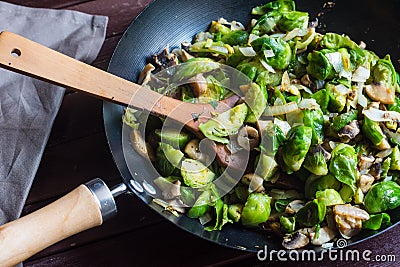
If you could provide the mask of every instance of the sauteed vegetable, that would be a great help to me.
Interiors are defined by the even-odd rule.
[[[142,155],[148,155],[161,175],[154,182],[163,193],[164,199],[156,201],[173,213],[183,213],[192,218],[198,218],[207,230],[220,230],[226,223],[235,223],[272,232],[283,238],[282,245],[288,249],[297,249],[308,244],[330,246],[338,237],[351,238],[362,231],[376,230],[391,224],[388,212],[400,206],[400,187],[398,183],[400,174],[400,77],[394,68],[389,55],[380,58],[362,42],[358,44],[347,36],[336,33],[316,33],[317,22],[309,21],[308,13],[296,10],[293,0],[277,0],[254,8],[251,12],[254,17],[247,29],[239,22],[229,22],[222,18],[212,22],[207,32],[197,33],[193,43],[183,43],[181,49],[165,50],[154,57],[154,65],[148,64],[139,77],[139,82],[145,85],[154,77],[152,72],[185,63],[174,76],[189,79],[191,83],[170,91],[162,88],[169,96],[193,103],[213,103],[233,95],[224,85],[228,78],[218,71],[219,62],[228,65],[246,75],[253,83],[242,89],[243,97],[234,107],[201,124],[199,128],[207,139],[224,145],[228,152],[249,151],[251,155],[246,171],[236,186],[226,196],[219,196],[210,184],[226,169],[227,164],[214,160],[200,148],[200,140],[185,130],[161,129],[161,120],[151,117],[153,129],[148,129],[145,140],[138,135],[142,113],[131,109],[126,110],[123,121],[132,128],[131,144]],[[197,194],[187,188],[198,188]],[[198,119],[199,114],[193,114],[193,120]],[[274,119],[263,120],[268,116]]]

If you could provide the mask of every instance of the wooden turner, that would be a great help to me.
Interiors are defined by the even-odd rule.
[[[129,106],[136,109],[147,111],[157,116],[168,117],[183,125],[197,136],[203,138],[198,126],[212,117],[212,113],[220,113],[227,110],[235,105],[239,97],[235,95],[222,101],[217,102],[217,105],[188,103],[168,97],[137,84],[96,68],[72,58],[11,32],[3,31],[0,35],[0,66],[6,69],[71,89],[89,94],[102,99],[116,103]],[[224,167],[230,166],[234,169],[242,169],[248,159],[238,154],[231,154],[224,145],[218,143],[215,147],[217,161]],[[196,119],[192,116],[195,114],[199,115]]]
[[[96,68],[41,45],[16,34],[5,31],[0,33],[0,64],[3,68],[71,89],[83,92],[105,100],[124,105],[128,105],[133,108],[147,111],[157,116],[168,117],[184,125],[197,136],[201,136],[198,126],[201,123],[211,118],[211,112],[222,112],[233,106],[238,100],[237,96],[222,101],[215,107],[209,104],[196,104],[188,103],[168,97],[137,84]],[[193,119],[192,114],[201,114],[200,118]]]

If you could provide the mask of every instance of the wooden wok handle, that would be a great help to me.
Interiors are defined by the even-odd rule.
[[[63,197],[45,207],[15,221],[6,224],[0,227],[0,266],[13,266],[28,258],[47,247],[70,236],[90,228],[101,225],[105,218],[116,212],[115,203],[110,192],[103,182],[99,179],[95,179],[85,185],[81,185]],[[110,198],[106,204],[103,203],[105,198]],[[100,201],[103,202],[101,207]],[[104,205],[108,206],[104,209]]]

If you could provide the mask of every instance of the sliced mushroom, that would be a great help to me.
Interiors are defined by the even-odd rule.
[[[180,189],[181,183],[179,180],[177,180],[169,186],[169,187],[162,191],[162,196],[163,194],[164,199],[173,199],[181,195]]]
[[[287,249],[297,249],[306,246],[309,242],[310,241],[308,237],[305,235],[297,231],[289,235],[286,235],[283,239],[282,246]]]
[[[240,146],[248,150],[251,150],[258,146],[259,142],[259,135],[258,131],[254,127],[248,126],[244,126],[239,130],[237,138],[237,141]]]
[[[387,157],[392,153],[393,149],[391,148],[387,149],[386,149],[379,152],[375,154],[375,157],[384,159],[385,158]]]
[[[375,160],[375,158],[371,155],[367,156],[363,155],[360,158],[359,163],[358,161],[358,166],[360,170],[366,170],[370,168],[374,162]]]
[[[139,76],[138,81],[138,83],[142,85],[146,85],[151,79],[151,72],[156,69],[155,68],[151,63],[148,63],[143,69]]]
[[[381,176],[382,170],[382,164],[379,162],[374,163],[372,166],[371,166],[369,170],[369,174],[373,176],[376,180],[379,180]]]
[[[166,47],[160,54],[154,55],[153,54],[153,59],[156,65],[158,65],[161,69],[165,69],[172,66],[177,65],[177,56],[173,53],[169,53],[169,47]]]
[[[133,129],[130,135],[130,139],[132,146],[141,156],[147,158],[147,156],[150,160],[150,161],[154,162],[156,158],[155,153],[153,149],[149,143],[145,142],[145,141],[141,134],[139,130]]]
[[[209,162],[209,156],[206,154],[201,152],[199,147],[200,141],[197,139],[193,139],[189,141],[185,147],[184,151],[189,157],[193,159],[198,160],[206,164],[210,163]]]
[[[318,236],[315,231],[310,233],[310,235],[311,243],[314,245],[321,245],[330,241],[335,238],[335,237],[337,234],[337,230],[334,228],[330,228],[326,226],[325,226],[319,229],[319,231]]]
[[[182,61],[185,62],[192,58],[194,58],[194,56],[190,55],[186,50],[182,49]]]
[[[251,174],[247,174],[242,177],[241,180],[243,183],[249,186],[249,189],[248,189],[250,193],[255,192],[264,192],[265,190],[263,185],[264,179],[256,174],[252,173]]]
[[[395,95],[395,91],[390,87],[388,87],[378,82],[379,83],[375,83],[368,85],[365,86],[365,90],[367,94],[372,100],[379,101],[380,103],[387,104],[394,104]]]
[[[353,139],[360,133],[360,129],[357,120],[353,120],[347,125],[339,131],[338,135],[342,142],[347,143],[352,139]]]
[[[336,226],[342,236],[347,239],[357,234],[361,231],[362,224],[362,220],[369,220],[369,215],[366,211],[356,207],[349,204],[339,205],[334,206],[333,210],[335,217]]]
[[[303,200],[295,200],[291,202],[286,206],[285,212],[289,214],[294,214],[303,207],[304,207],[305,203]]]
[[[367,193],[375,180],[375,179],[372,175],[368,174],[363,174],[365,175],[361,175],[358,181],[358,185],[361,190],[364,194]]]
[[[188,80],[192,89],[193,93],[195,97],[199,97],[206,93],[208,88],[207,85],[207,81],[201,73],[198,74],[194,76],[189,79]]]
[[[305,74],[301,79],[301,83],[309,88],[314,92],[317,90],[317,87],[315,83],[311,81],[311,80],[308,74]]]

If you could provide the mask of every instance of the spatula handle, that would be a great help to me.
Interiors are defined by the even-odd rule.
[[[6,224],[0,227],[0,266],[13,266],[21,262],[47,247],[70,236],[85,230],[102,224],[103,220],[116,212],[115,204],[111,193],[105,185],[100,179],[96,179],[85,185],[81,185],[63,197],[43,208],[12,222]],[[105,198],[108,202],[104,203]]]

